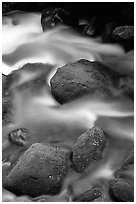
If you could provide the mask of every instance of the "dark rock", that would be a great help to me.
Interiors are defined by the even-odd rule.
[[[93,189],[89,190],[82,194],[74,196],[72,200],[75,202],[89,202],[93,201],[101,196],[101,192],[96,188],[91,188]]]
[[[134,2],[89,2],[83,3],[85,2],[79,2],[77,10],[77,3],[75,2],[27,2],[3,2],[2,9],[4,12],[4,8],[6,12],[6,7],[9,7],[10,11],[16,10],[27,11],[36,11],[41,12],[44,8],[48,8],[51,7],[55,9],[56,8],[61,8],[71,13],[72,12],[79,19],[85,19],[89,20],[94,16],[106,16],[110,23],[113,20],[120,20],[122,26],[123,25],[133,25],[134,21]]]
[[[55,9],[50,7],[48,8],[47,8],[42,11],[41,22],[43,30],[44,31],[48,30],[55,27],[59,25],[64,25],[75,26],[79,23],[78,22],[74,16],[67,11],[61,8],[55,8]]]
[[[115,42],[120,44],[124,47],[126,51],[129,51],[134,49],[134,26],[122,26],[115,28],[112,34],[112,38],[113,38]]]
[[[83,33],[86,35],[88,35],[92,37],[96,37],[100,35],[101,35],[102,32],[106,23],[107,23],[108,18],[104,16],[94,16],[91,21],[87,26],[85,26]]]
[[[121,27],[116,27],[113,32],[112,34],[114,36],[112,37],[118,40],[120,39],[129,40],[134,40],[134,26],[119,26]]]
[[[121,178],[116,178],[118,179],[115,179],[111,181],[110,180],[109,188],[109,192],[112,199],[117,202],[134,202],[134,191],[133,186],[132,186],[127,182],[125,180]]]
[[[85,168],[97,161],[98,161],[102,158],[104,147],[105,149],[106,142],[106,138],[104,133],[102,129],[98,127],[94,127],[87,131],[79,137],[77,142],[73,148],[73,155],[72,159],[73,163],[73,167],[77,172],[81,172],[85,170]]]
[[[51,90],[53,95],[58,102],[63,103],[76,99],[84,95],[86,95],[93,96],[96,92],[98,93],[102,93],[105,95],[111,95],[111,92],[110,87],[113,86],[114,82],[117,78],[115,74],[110,70],[102,64],[99,62],[92,62],[83,59],[71,64],[68,64],[60,68],[58,68],[56,73],[52,78],[50,82],[51,86]]]
[[[45,194],[49,194],[53,195],[59,192],[60,192],[64,179],[68,171],[68,163],[70,151],[60,148],[54,147],[48,144],[43,145],[39,143],[35,143],[28,149],[20,159],[20,160],[14,167],[7,177],[7,180],[4,185],[5,188],[18,195],[28,195],[34,197],[39,196]]]
[[[77,6],[77,2],[37,2],[40,12],[41,11],[45,8],[51,7],[55,9],[56,8],[60,8],[68,10],[70,12],[74,13],[74,15],[76,15],[78,19],[85,19],[89,20],[94,16],[107,16],[107,19],[109,19],[109,22],[114,19],[116,20],[121,18],[122,16],[123,20],[122,22],[128,22],[128,17],[132,16],[132,10],[134,6],[132,5],[135,3],[131,2],[89,2],[83,3],[85,2],[79,2],[78,5],[78,9]],[[129,8],[131,9],[128,9]]]
[[[10,142],[17,145],[21,146],[25,146],[26,141],[29,136],[29,131],[25,128],[19,128],[21,129],[17,129],[9,133],[8,137]]]

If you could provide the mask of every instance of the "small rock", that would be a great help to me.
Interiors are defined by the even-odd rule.
[[[59,25],[64,25],[75,26],[79,23],[78,22],[74,16],[67,11],[61,8],[55,8],[55,9],[50,7],[48,8],[47,8],[42,11],[41,22],[43,30],[44,31],[48,30],[55,27]]]
[[[101,192],[96,188],[91,188],[93,189],[89,190],[82,194],[75,196],[74,196],[72,200],[75,202],[90,202],[100,197],[101,196]]]
[[[87,26],[85,26],[83,33],[86,35],[88,35],[92,37],[95,37],[100,36],[100,35],[102,32],[106,23],[107,23],[107,19],[109,18],[102,16],[94,16],[91,21]]]
[[[112,180],[109,185],[109,192],[112,199],[117,202],[134,202],[134,191],[133,186],[132,186],[127,182],[123,179],[122,178],[118,178],[113,180]]]
[[[26,141],[29,135],[29,133],[27,129],[25,128],[19,128],[21,129],[17,129],[9,133],[8,137],[10,142],[17,145],[21,146],[25,146]]]
[[[119,39],[130,40],[134,40],[134,26],[122,26],[115,28],[112,34],[115,39]]]
[[[28,195],[32,197],[40,196],[41,195],[45,194],[49,194],[53,195],[60,192],[63,182],[68,171],[68,163],[69,157],[71,153],[70,151],[60,148],[55,147],[48,144],[35,143],[28,149],[20,159],[19,161],[14,167],[8,175],[7,180],[4,185],[5,188],[18,195]]]
[[[80,173],[85,170],[86,166],[87,167],[96,161],[99,161],[102,157],[103,151],[105,147],[106,143],[106,138],[104,133],[102,129],[98,127],[94,127],[87,131],[79,137],[77,142],[73,148],[73,157],[72,159],[73,163],[73,167],[76,171]]]
[[[134,49],[134,26],[122,26],[115,28],[112,34],[112,38],[113,38],[115,42],[120,44],[124,47],[126,51],[129,51]]]
[[[71,64],[68,64],[62,67],[57,69],[57,71],[50,81],[52,94],[59,103],[65,103],[83,96],[83,95],[87,95],[92,96],[96,93],[102,93],[107,96],[107,95],[111,95],[111,92],[110,87],[113,86],[114,82],[117,78],[117,75],[102,64],[99,62],[91,62],[87,60],[83,59]]]

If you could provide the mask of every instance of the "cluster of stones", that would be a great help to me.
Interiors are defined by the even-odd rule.
[[[93,127],[87,131],[79,137],[75,145],[71,149],[68,145],[60,144],[36,143],[31,145],[19,159],[15,165],[9,168],[3,179],[3,184],[4,188],[15,194],[19,196],[25,195],[29,196],[35,200],[42,200],[47,201],[49,197],[60,193],[63,187],[64,182],[68,175],[72,171],[79,173],[77,174],[82,174],[91,166],[96,164],[102,159],[105,147],[107,142],[107,138],[105,134],[101,128],[97,127]],[[109,186],[109,192],[110,196],[113,201],[133,201],[133,185],[123,178],[118,175],[115,179],[110,181]],[[102,193],[100,189],[91,186],[89,190],[83,193],[78,194],[72,193],[71,196],[73,201],[82,202],[87,201],[89,202],[102,197]],[[124,169],[128,168],[132,165],[133,161],[133,155],[131,152],[127,159],[126,158],[122,167]],[[16,140],[16,144],[20,145],[20,140]],[[3,170],[5,171],[4,167],[3,165]]]
[[[45,202],[49,201],[52,196],[57,200],[56,196],[62,191],[64,183],[70,172],[74,172],[78,174],[83,174],[89,167],[94,165],[103,158],[104,151],[107,143],[107,137],[101,128],[97,127],[93,127],[80,136],[75,144],[72,148],[66,145],[62,144],[36,143],[32,144],[28,149],[24,151],[13,166],[9,162],[3,164],[3,183],[4,191],[3,195],[7,195],[11,196],[13,201],[24,201]],[[120,13],[120,8],[117,16],[116,14],[116,6],[113,4],[109,10],[114,17],[108,15],[104,17],[107,7],[100,7],[101,15],[95,14],[92,5],[92,11],[89,10],[89,14],[88,23],[83,25],[79,25],[79,19],[65,8],[55,7],[48,8],[46,4],[38,3],[30,4],[8,3],[3,3],[3,14],[15,10],[22,10],[29,11],[28,6],[31,11],[37,11],[37,5],[41,14],[41,24],[44,32],[59,25],[66,25],[73,28],[84,36],[91,37],[101,36],[102,42],[117,43],[121,44],[127,52],[134,49],[133,5],[124,6]],[[57,69],[56,73],[51,80],[51,92],[55,99],[61,104],[63,104],[86,95],[93,96],[96,94],[102,94],[105,96],[112,96],[112,87],[119,86],[120,76],[116,73],[110,70],[100,62],[93,62],[83,59],[73,63]],[[2,104],[3,102],[3,121],[4,125],[11,122],[14,114],[14,108],[12,102],[13,92],[12,85],[19,80],[20,71],[35,71],[40,70],[38,77],[35,78],[18,86],[17,89],[22,90],[28,89],[31,91],[39,91],[42,87],[48,86],[47,81],[47,76],[53,67],[37,63],[35,64],[28,64],[24,66],[18,71],[14,71],[8,76],[2,75],[3,94]],[[134,202],[134,187],[132,182],[124,177],[122,173],[134,167],[134,151],[131,151],[125,159],[114,179],[109,182],[108,191],[110,201],[127,202]],[[67,195],[61,201],[88,202],[93,201],[103,201],[103,191],[97,187],[90,187],[90,189],[80,194],[70,193],[71,201]],[[10,143],[16,146],[23,147],[26,143],[29,131],[24,128],[20,128],[9,133],[8,138]],[[127,94],[132,96],[134,92],[133,87],[129,86],[126,80],[126,76],[123,76],[126,82],[125,87]],[[24,195],[30,196],[24,198]],[[115,7],[112,13],[113,7]]]

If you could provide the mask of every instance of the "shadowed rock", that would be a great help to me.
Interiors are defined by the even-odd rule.
[[[79,23],[78,22],[74,16],[64,9],[60,8],[54,8],[48,7],[50,8],[47,8],[42,11],[41,22],[43,30],[44,31],[51,29],[59,25],[64,25],[75,26]]]
[[[113,32],[113,36],[115,39],[134,40],[134,26],[121,26],[116,28],[115,28]]]

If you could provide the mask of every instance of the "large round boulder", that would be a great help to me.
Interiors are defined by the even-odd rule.
[[[52,78],[50,82],[51,84],[51,90],[53,95],[58,102],[62,103],[62,104],[78,98],[84,95],[87,95],[92,96],[96,93],[102,93],[105,95],[111,95],[111,87],[114,83],[117,77],[115,73],[114,73],[102,64],[99,62],[91,62],[87,60],[83,59],[76,62],[69,64],[66,65],[60,68],[58,68],[56,73]]]

